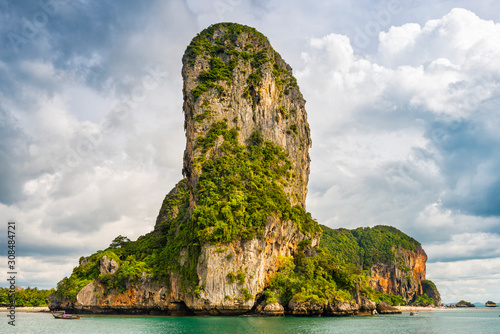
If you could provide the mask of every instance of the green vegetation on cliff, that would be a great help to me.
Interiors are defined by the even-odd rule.
[[[358,293],[377,303],[386,302],[393,306],[400,305],[405,305],[405,300],[400,296],[385,294],[375,291],[369,285],[370,278],[368,271],[359,269],[355,264],[342,262],[331,254],[329,250],[323,247],[310,248],[307,240],[300,244],[295,257],[279,257],[279,270],[271,276],[269,286],[264,292],[266,304],[271,304],[277,301],[286,306],[292,298],[300,302],[311,301],[318,304],[327,304],[335,301],[348,302],[353,300],[354,295]]]
[[[208,241],[212,243],[229,242],[239,238],[249,240],[262,233],[267,217],[272,216],[279,217],[285,221],[290,220],[297,224],[299,230],[305,233],[321,232],[319,226],[303,208],[298,205],[292,206],[284,190],[287,182],[293,182],[293,176],[291,172],[291,164],[285,150],[269,141],[264,140],[260,132],[254,132],[250,137],[246,146],[240,145],[238,141],[238,133],[234,128],[230,130],[225,122],[219,122],[214,124],[206,136],[199,139],[195,147],[199,149],[204,153],[214,146],[216,138],[223,136],[224,140],[219,148],[223,154],[207,157],[203,155],[196,160],[197,168],[201,168],[202,172],[194,193],[196,200],[196,206],[193,212],[193,219],[197,229],[200,242]]]
[[[463,300],[460,301],[454,306],[459,307],[475,307],[475,305],[473,303]]]
[[[398,295],[386,294],[376,291],[374,291],[373,294],[374,300],[376,303],[385,302],[392,306],[402,306],[406,305],[406,302],[403,297],[402,297]]]
[[[441,303],[441,297],[439,292],[436,286],[432,281],[428,280],[422,280],[422,289],[423,293],[433,300],[433,305],[437,305]]]
[[[57,288],[56,295],[69,300],[75,301],[79,291],[88,284],[96,280],[102,282],[106,288],[120,291],[124,291],[128,284],[136,282],[141,277],[143,272],[147,274],[152,273],[153,265],[157,264],[147,251],[136,257],[132,249],[137,243],[130,242],[125,246],[117,249],[111,247],[103,251],[99,251],[87,258],[81,257],[79,266],[75,267],[70,277],[66,277],[57,284]],[[100,260],[105,256],[110,260],[114,260],[119,266],[118,270],[113,274],[103,275],[99,269]]]
[[[278,299],[282,305],[288,305],[292,297],[301,302],[311,301],[321,304],[325,304],[334,300],[345,301],[350,301],[352,297],[351,293],[359,289],[361,293],[373,299],[375,293],[369,287],[367,273],[350,264],[340,264],[330,253],[327,249],[318,247],[313,250],[307,240],[300,244],[295,257],[279,257],[279,270],[271,276],[269,287],[264,293],[268,305]]]
[[[361,269],[369,270],[375,263],[393,262],[397,261],[397,256],[394,250],[400,248],[415,251],[417,247],[420,247],[420,243],[397,229],[389,226],[378,225],[372,228],[367,227],[363,227],[351,230],[341,228],[339,229],[332,229],[321,225],[323,232],[320,245],[328,249],[337,260],[343,263],[352,263]]]
[[[193,39],[187,48],[184,57],[188,59],[192,59],[199,55],[204,55],[208,54],[213,56],[217,54],[234,50],[237,41],[240,35],[244,33],[254,37],[253,43],[244,46],[244,50],[247,51],[257,46],[270,46],[268,39],[261,33],[254,28],[244,25],[232,23],[218,23],[206,28],[195,37]],[[229,41],[228,45],[225,45],[220,37],[213,40],[214,33],[220,29],[224,30],[226,33],[225,39]]]
[[[284,93],[288,94],[290,88],[298,86],[296,80],[287,69],[283,67],[284,62],[279,54],[273,50],[267,38],[255,29],[247,26],[231,23],[220,23],[211,26],[200,33],[193,39],[187,48],[184,57],[193,66],[198,56],[209,60],[210,69],[201,72],[198,78],[198,84],[192,91],[194,101],[211,88],[216,88],[220,96],[224,91],[223,83],[232,83],[233,77],[233,70],[242,62],[250,64],[251,71],[247,76],[247,82],[248,86],[245,92],[245,97],[253,98],[250,91],[262,81],[262,66],[271,66],[277,88],[284,88]],[[237,46],[239,40],[240,42],[244,33],[248,39],[246,45]],[[214,35],[216,31],[224,31],[223,35]]]

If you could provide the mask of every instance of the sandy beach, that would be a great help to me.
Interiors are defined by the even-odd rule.
[[[49,308],[47,307],[16,307],[15,310],[17,312],[27,312],[31,313],[46,312],[50,312]],[[0,307],[0,312],[9,312],[10,310],[9,308],[5,307]]]
[[[411,311],[432,311],[440,309],[440,310],[445,308],[431,307],[413,306],[397,306],[395,307],[404,312],[406,311],[410,312]]]

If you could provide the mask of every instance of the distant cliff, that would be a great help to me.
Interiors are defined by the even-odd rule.
[[[353,230],[341,229],[331,229],[322,225],[323,233],[320,244],[330,250],[335,258],[342,262],[355,264],[358,268],[369,271],[370,277],[370,286],[376,291],[386,294],[401,296],[407,304],[416,302],[418,297],[427,294],[436,304],[440,303],[440,296],[435,285],[430,281],[426,280],[426,266],[427,256],[420,243],[393,227],[380,225],[372,228],[358,228]]]

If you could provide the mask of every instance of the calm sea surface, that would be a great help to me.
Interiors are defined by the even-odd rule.
[[[303,318],[285,317],[275,318],[253,317],[164,317],[142,316],[84,316],[79,320],[57,320],[52,318],[51,314],[23,313],[16,313],[16,324],[15,329],[7,324],[6,313],[1,313],[0,333],[121,333],[238,333],[382,333],[386,334],[417,333],[500,333],[500,308],[491,309],[457,310],[444,310],[420,312],[419,316],[409,316],[408,311],[400,315],[380,315],[361,317],[337,318]]]

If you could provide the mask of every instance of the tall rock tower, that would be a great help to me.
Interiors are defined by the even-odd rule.
[[[253,28],[233,23],[220,23],[207,28],[194,38],[184,54],[182,75],[184,82],[183,92],[184,98],[185,127],[187,142],[184,159],[184,173],[192,187],[196,187],[201,171],[195,168],[195,161],[214,152],[205,152],[196,145],[200,138],[206,135],[214,123],[224,121],[231,128],[237,129],[239,143],[245,145],[254,131],[259,131],[265,139],[285,149],[291,164],[290,172],[295,176],[284,188],[292,205],[298,204],[305,208],[310,159],[309,152],[311,141],[304,100],[293,75],[291,68],[271,46],[267,38]]]
[[[268,284],[272,274],[277,271],[280,256],[293,256],[302,240],[313,247],[318,244],[321,228],[305,210],[310,157],[308,152],[311,142],[304,101],[290,67],[271,46],[267,38],[252,28],[234,23],[220,23],[205,29],[192,40],[183,57],[183,86],[186,141],[183,166],[183,178],[165,198],[157,219],[154,231],[118,248],[112,247],[83,259],[70,277],[62,280],[51,300],[51,308],[93,312],[127,312],[134,313],[155,312],[173,314],[242,314],[252,309]],[[115,261],[113,273],[106,269],[110,260]]]
[[[276,270],[276,256],[292,256],[300,241],[311,238],[313,246],[319,241],[319,227],[305,211],[310,158],[309,151],[311,140],[304,99],[292,74],[292,69],[271,46],[267,38],[253,28],[233,23],[220,23],[207,28],[194,38],[184,54],[182,68],[186,141],[183,172],[186,179],[180,186],[184,189],[189,202],[185,208],[185,223],[179,223],[178,208],[170,205],[177,191],[168,196],[158,218],[156,229],[183,225],[192,232],[184,237],[187,242],[182,248],[180,260],[182,264],[177,272],[186,272],[185,258],[196,259],[196,276],[192,270],[191,278],[198,279],[196,294],[175,297],[184,300],[189,308],[199,314],[232,314],[246,312],[252,308],[258,295],[262,293],[270,274]],[[181,233],[173,239],[179,240]]]

